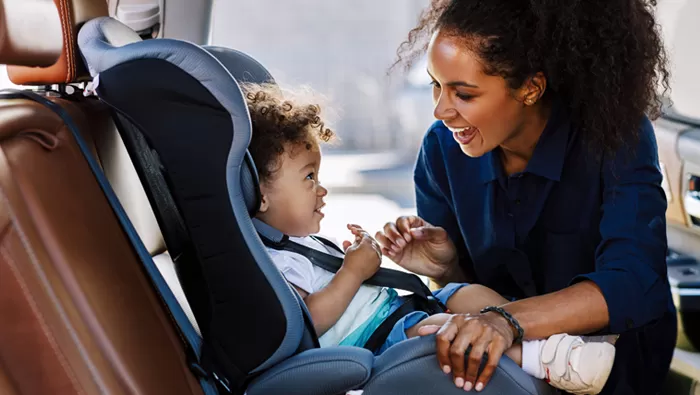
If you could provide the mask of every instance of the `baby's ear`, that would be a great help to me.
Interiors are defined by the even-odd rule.
[[[269,201],[266,194],[262,194],[261,197],[261,202],[259,210],[258,209],[259,213],[265,213],[269,208]]]

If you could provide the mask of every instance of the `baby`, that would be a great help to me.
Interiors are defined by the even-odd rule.
[[[290,237],[291,241],[343,259],[342,267],[335,274],[313,265],[309,259],[297,253],[269,248],[270,256],[287,281],[299,292],[308,308],[322,347],[344,345],[362,347],[382,322],[405,301],[394,289],[362,284],[380,268],[382,251],[376,241],[358,225],[347,225],[354,236],[354,242],[344,241],[343,254],[310,236],[320,232],[325,197],[328,192],[319,182],[321,159],[320,144],[332,140],[335,134],[322,122],[320,105],[306,103],[285,92],[284,97],[278,87],[269,85],[245,85],[244,89],[253,126],[253,134],[249,149],[259,173],[262,200],[256,219]],[[547,379],[554,387],[577,393],[599,393],[606,381],[613,365],[615,350],[609,343],[586,343],[579,337],[560,334],[543,340],[525,341],[510,348],[505,353],[533,377]],[[506,303],[501,295],[490,289],[476,284],[451,284],[433,293],[451,312],[478,314],[483,307]],[[442,325],[451,316],[447,314],[429,315],[419,310],[406,315],[396,323],[385,342],[376,353],[380,353],[398,342],[417,336],[421,326]]]

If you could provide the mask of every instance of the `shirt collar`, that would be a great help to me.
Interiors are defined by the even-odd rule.
[[[570,125],[568,121],[568,117],[565,110],[559,101],[555,99],[553,102],[550,117],[544,130],[538,141],[532,156],[524,172],[534,174],[555,181],[560,181],[564,163],[568,150],[568,146],[570,131]],[[498,174],[502,169],[499,156],[494,151],[490,151],[482,157],[481,164],[481,178],[484,183],[492,182],[498,178]]]

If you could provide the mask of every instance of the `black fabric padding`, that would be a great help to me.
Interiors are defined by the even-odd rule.
[[[286,330],[286,318],[274,290],[258,266],[245,243],[232,208],[227,187],[226,165],[234,132],[230,115],[210,93],[194,78],[177,67],[165,61],[156,59],[144,59],[124,63],[101,73],[98,91],[100,98],[123,114],[143,133],[147,141],[156,152],[165,170],[165,177],[191,237],[198,262],[177,262],[179,266],[200,264],[211,296],[211,318],[209,322],[199,321],[206,312],[193,308],[207,346],[221,358],[223,352],[225,361],[218,361],[230,372],[231,364],[244,373],[248,373],[273,355],[283,340]],[[185,275],[180,279],[189,301],[194,290]],[[180,275],[189,271],[185,268],[177,268]]]

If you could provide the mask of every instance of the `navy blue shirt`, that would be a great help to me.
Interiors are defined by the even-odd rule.
[[[667,204],[658,163],[657,145],[651,123],[644,117],[635,149],[622,150],[615,156],[594,154],[570,121],[566,111],[557,104],[524,172],[507,176],[503,170],[498,149],[478,158],[471,158],[464,154],[448,129],[440,122],[434,123],[424,138],[415,169],[415,180],[418,215],[432,224],[446,229],[458,250],[462,267],[470,281],[488,286],[508,298],[518,299],[557,291],[579,281],[590,280],[599,286],[608,305],[610,325],[604,332],[619,334],[615,365],[604,394],[657,393],[668,369],[676,338],[676,318],[668,281],[665,261],[667,250],[665,212]]]

